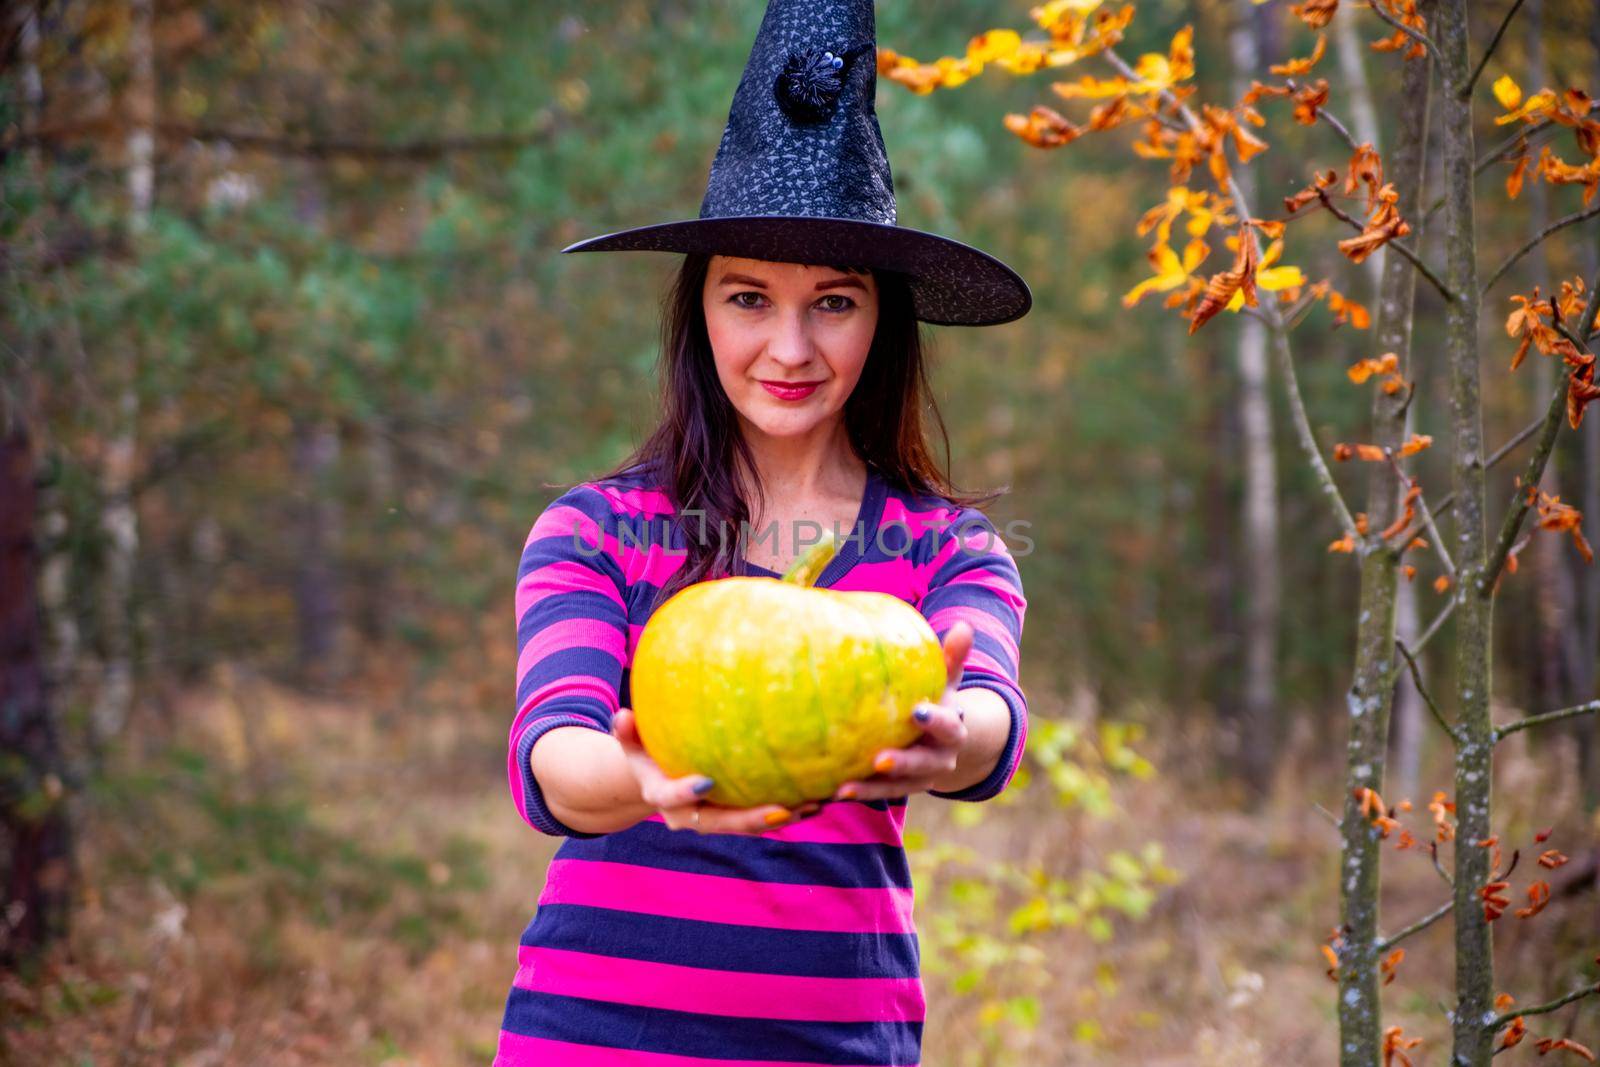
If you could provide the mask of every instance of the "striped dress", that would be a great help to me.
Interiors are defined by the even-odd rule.
[[[637,469],[617,478],[578,485],[551,503],[535,522],[521,555],[515,598],[518,650],[516,712],[509,734],[507,772],[511,796],[524,822],[546,834],[562,836],[534,915],[522,935],[499,1037],[495,1067],[707,1067],[918,1064],[925,1011],[910,873],[902,842],[906,800],[827,803],[816,816],[755,836],[672,831],[655,815],[621,831],[598,835],[575,831],[553,817],[529,768],[530,751],[541,734],[563,725],[607,731],[615,709],[629,703],[629,664],[656,590],[685,560],[670,500]],[[1018,647],[1026,605],[1016,565],[986,516],[936,497],[903,494],[871,468],[855,531],[817,581],[819,587],[890,592],[917,607],[941,637],[958,619],[970,622],[976,638],[959,686],[992,689],[1011,710],[1009,739],[991,774],[971,787],[934,796],[978,802],[1000,794],[1015,774],[1027,737],[1027,706],[1018,682]],[[749,564],[751,574],[777,575]]]

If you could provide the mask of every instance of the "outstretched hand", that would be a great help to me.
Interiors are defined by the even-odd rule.
[[[792,810],[781,805],[764,805],[747,808],[737,808],[707,803],[702,797],[714,787],[714,781],[703,774],[669,778],[643,747],[632,709],[620,708],[613,717],[611,732],[620,743],[639,785],[642,799],[660,812],[670,829],[690,829],[703,833],[760,834],[820,810],[820,805],[814,802],[801,805]]]
[[[922,702],[913,709],[912,718],[925,732],[911,745],[903,748],[879,750],[874,759],[875,774],[867,778],[842,783],[834,795],[835,799],[866,800],[897,798],[933,789],[938,780],[955,769],[959,755],[967,743],[968,735],[962,712],[955,702],[956,687],[962,677],[965,661],[972,647],[974,634],[970,624],[963,621],[955,624],[945,635],[942,644],[947,671],[947,684],[939,702]]]

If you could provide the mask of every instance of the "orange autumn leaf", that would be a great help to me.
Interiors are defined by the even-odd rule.
[[[1414,565],[1408,564],[1402,565],[1402,572],[1406,580],[1409,582],[1413,581],[1418,569]]]
[[[1329,978],[1337,981],[1337,969],[1339,965],[1339,961],[1338,956],[1334,949],[1328,944],[1324,944],[1320,946],[1321,952],[1328,964],[1327,973]]]
[[[1379,247],[1411,232],[1410,224],[1400,216],[1397,207],[1398,194],[1391,184],[1385,184],[1377,193],[1378,205],[1367,221],[1361,235],[1338,242],[1338,249],[1354,262],[1359,263]]]
[[[1527,1031],[1526,1025],[1522,1016],[1516,1016],[1510,1022],[1501,1035],[1496,1047],[1497,1050],[1504,1050],[1515,1046],[1521,1042],[1525,1036]],[[1499,1008],[1497,1003],[1497,1010],[1504,1010]]]
[[[1293,58],[1284,63],[1270,66],[1269,70],[1272,74],[1288,77],[1297,77],[1307,74],[1318,63],[1325,53],[1326,45],[1326,38],[1324,34],[1319,33],[1313,50],[1310,56],[1302,58]]]
[[[1436,839],[1440,842],[1447,842],[1453,840],[1455,836],[1455,825],[1449,821],[1448,815],[1455,812],[1457,806],[1452,802],[1447,800],[1447,794],[1442,791],[1437,791],[1428,806],[1434,820],[1436,828]]]
[[[1245,303],[1251,306],[1258,306],[1255,277],[1258,260],[1258,251],[1254,237],[1248,226],[1242,226],[1239,234],[1237,254],[1233,268],[1213,275],[1208,281],[1204,294],[1190,319],[1189,331],[1191,335],[1232,301],[1236,293],[1242,294]]]
[[[1397,455],[1403,457],[1410,456],[1426,449],[1431,446],[1432,436],[1413,433],[1410,439],[1401,446]]]
[[[1406,951],[1402,948],[1397,948],[1380,962],[1380,972],[1383,976],[1383,984],[1387,985],[1393,982],[1397,975],[1397,968],[1404,958]]]
[[[1353,194],[1364,185],[1367,190],[1366,211],[1371,212],[1377,207],[1379,196],[1384,184],[1381,158],[1370,142],[1364,142],[1354,150],[1349,160],[1346,180],[1343,188],[1346,194]]]
[[[1513,172],[1506,178],[1505,186],[1508,198],[1515,200],[1519,195],[1532,160],[1525,143],[1520,151],[1507,161],[1513,163]]]
[[[1436,593],[1444,593],[1451,587],[1451,578],[1447,575],[1440,575],[1435,580],[1432,587]]]
[[[1526,919],[1538,914],[1548,904],[1551,894],[1551,889],[1548,882],[1540,880],[1531,884],[1526,891],[1529,899],[1529,906],[1522,908],[1516,909],[1515,914],[1518,918]]]
[[[1077,139],[1085,131],[1053,109],[1043,105],[1035,105],[1026,116],[1012,113],[1005,116],[1004,123],[1006,129],[1030,145],[1041,148],[1055,148],[1064,146]]]
[[[1330,552],[1353,553],[1356,547],[1353,539],[1351,535],[1348,534],[1330,543],[1327,550]]]
[[[1537,862],[1542,866],[1548,869],[1555,869],[1567,863],[1570,859],[1565,854],[1554,848],[1541,853]]]
[[[1337,183],[1338,176],[1335,170],[1330,169],[1316,175],[1312,185],[1284,199],[1284,207],[1286,212],[1292,215],[1310,203],[1319,199],[1322,191]]]
[[[1486,922],[1494,922],[1501,916],[1510,904],[1510,899],[1504,895],[1510,887],[1509,881],[1494,881],[1488,883],[1479,889],[1478,894],[1484,902],[1484,913]]]
[[[1314,83],[1303,87],[1292,94],[1295,105],[1293,116],[1295,123],[1311,126],[1315,124],[1320,108],[1326,104],[1330,94],[1329,85],[1326,79],[1319,79]]]
[[[1568,1051],[1580,1057],[1589,1062],[1596,1062],[1596,1055],[1585,1046],[1567,1038],[1556,1039],[1550,1038],[1545,1038],[1536,1040],[1536,1047],[1541,1055],[1546,1055],[1553,1051]]]
[[[1413,1061],[1405,1054],[1410,1050],[1422,1044],[1423,1038],[1405,1038],[1401,1027],[1393,1026],[1385,1029],[1382,1048],[1384,1067],[1414,1067]]]
[[[1388,352],[1377,358],[1365,358],[1347,368],[1347,374],[1352,382],[1358,385],[1364,384],[1372,375],[1391,374],[1396,372],[1398,365],[1398,357],[1396,352]]]
[[[1310,28],[1319,30],[1327,26],[1337,11],[1339,0],[1302,0],[1302,2],[1289,5],[1289,10],[1303,21]]]
[[[1594,558],[1593,552],[1582,532],[1582,512],[1570,505],[1561,502],[1559,496],[1539,491],[1537,504],[1539,528],[1560,532],[1565,531],[1571,534],[1579,552],[1587,563],[1592,563]]]

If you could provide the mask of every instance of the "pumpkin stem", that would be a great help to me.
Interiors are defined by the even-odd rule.
[[[840,546],[839,540],[829,531],[824,531],[820,542],[810,547],[790,566],[781,579],[784,582],[805,587],[812,587],[836,554]]]

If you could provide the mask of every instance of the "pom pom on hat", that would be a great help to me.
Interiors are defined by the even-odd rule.
[[[843,83],[843,70],[847,59],[829,50],[808,49],[801,52],[790,54],[774,85],[774,94],[782,110],[795,122],[812,123],[824,121],[834,113]]]

